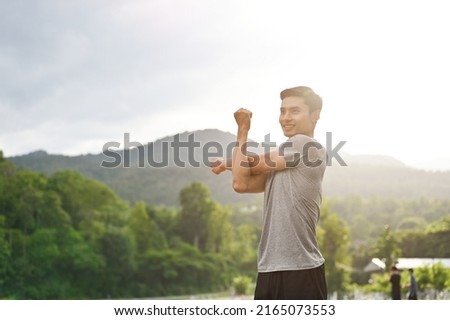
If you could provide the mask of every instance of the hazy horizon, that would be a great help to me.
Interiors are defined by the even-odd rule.
[[[410,165],[397,158],[387,154],[372,154],[368,153],[364,154],[356,154],[351,152],[347,152],[345,147],[347,142],[345,142],[344,146],[340,149],[338,153],[347,164],[348,165],[352,165],[352,161],[358,160],[358,162],[370,163],[372,162],[376,163],[381,160],[383,160],[383,164],[387,164],[385,161],[391,160],[390,165],[402,165],[413,168],[430,171],[448,171],[447,162],[435,165],[433,163],[429,163],[421,165]],[[34,153],[43,151],[50,155],[58,155],[72,157],[91,155],[97,155],[102,153],[102,149],[96,152],[92,152],[75,154],[67,154],[55,152],[50,152],[41,148],[21,154],[11,155],[5,155],[5,157],[10,158],[25,156]],[[145,145],[152,143],[158,140],[163,140],[172,137],[177,134],[186,134],[210,130],[217,130],[223,133],[235,136],[233,133],[214,128],[206,128],[192,131],[179,132],[150,141],[141,141],[133,140],[132,136],[130,136],[130,142],[134,143],[135,142]],[[125,146],[124,140],[120,141],[114,141],[120,143],[120,147],[111,148],[112,151],[123,150]],[[264,139],[258,140],[250,136],[249,139],[261,145],[261,144],[265,143]],[[335,148],[340,141],[333,140],[333,148]],[[319,141],[325,146],[326,141]],[[276,146],[278,146],[279,142],[275,142]],[[180,141],[185,141],[183,137]],[[334,159],[336,165],[339,165]],[[128,148],[133,150],[134,147]],[[274,142],[271,138],[270,142]],[[369,157],[375,157],[372,159]]]

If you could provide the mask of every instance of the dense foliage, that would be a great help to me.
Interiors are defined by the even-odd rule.
[[[58,171],[50,175],[18,168],[11,162],[4,159],[0,151],[0,298],[37,299],[79,299],[147,297],[188,294],[225,290],[233,285],[242,292],[246,291],[241,284],[256,276],[256,250],[260,231],[261,199],[223,206],[214,200],[205,184],[196,182],[184,186],[178,194],[178,207],[157,206],[139,201],[130,204],[119,197],[107,186],[73,171]],[[330,292],[345,292],[352,283],[366,284],[369,276],[361,271],[371,258],[376,256],[387,261],[400,257],[449,257],[450,225],[449,201],[444,199],[421,198],[410,200],[371,197],[367,198],[353,196],[327,199],[324,203],[318,230],[319,243],[325,257]],[[438,286],[441,290],[450,284],[445,277],[418,271],[422,286]]]
[[[229,211],[212,200],[206,187],[198,182],[184,188],[180,195],[181,210],[149,206],[140,201],[131,206],[119,198],[106,186],[72,171],[57,172],[49,177],[28,170],[18,169],[11,163],[3,159],[0,163],[0,297],[27,299],[43,299],[144,297],[216,291],[228,288],[234,276],[240,273],[254,271],[254,258],[255,236],[251,227],[242,225],[234,231],[230,224]]]

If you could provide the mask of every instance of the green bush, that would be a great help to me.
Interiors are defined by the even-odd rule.
[[[239,295],[243,295],[247,294],[249,287],[252,281],[253,280],[249,277],[245,276],[238,276],[234,278],[232,284],[234,291],[235,289],[235,294]]]

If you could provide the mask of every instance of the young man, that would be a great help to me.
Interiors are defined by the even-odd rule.
[[[411,268],[408,269],[408,270],[410,278],[410,282],[408,288],[409,286],[408,300],[417,300],[418,298],[418,288],[416,280],[414,274],[414,270]]]
[[[313,138],[316,124],[319,119],[323,101],[311,88],[302,86],[288,89],[281,92],[281,104],[279,121],[284,134],[289,139],[283,145],[267,154],[248,157],[246,148],[252,113],[248,110],[242,108],[235,112],[234,116],[238,126],[237,145],[233,151],[231,166],[227,165],[228,161],[220,160],[213,165],[213,172],[218,174],[227,169],[232,170],[233,186],[235,191],[241,193],[264,192],[264,204],[263,227],[258,254],[258,274],[254,299],[327,299],[327,287],[325,277],[324,259],[318,248],[315,225],[319,222],[321,198],[321,186],[326,164],[326,150]]]
[[[395,265],[391,265],[391,272],[389,280],[391,284],[391,294],[392,300],[401,300],[401,285],[400,287],[401,279],[401,275],[399,271]]]

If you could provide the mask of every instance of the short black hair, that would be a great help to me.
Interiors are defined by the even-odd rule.
[[[280,93],[280,97],[282,101],[285,97],[294,96],[305,98],[304,99],[305,104],[309,106],[311,112],[322,109],[322,103],[323,105],[322,99],[319,95],[314,92],[312,88],[304,86],[299,86],[297,87],[289,88],[284,90]]]

